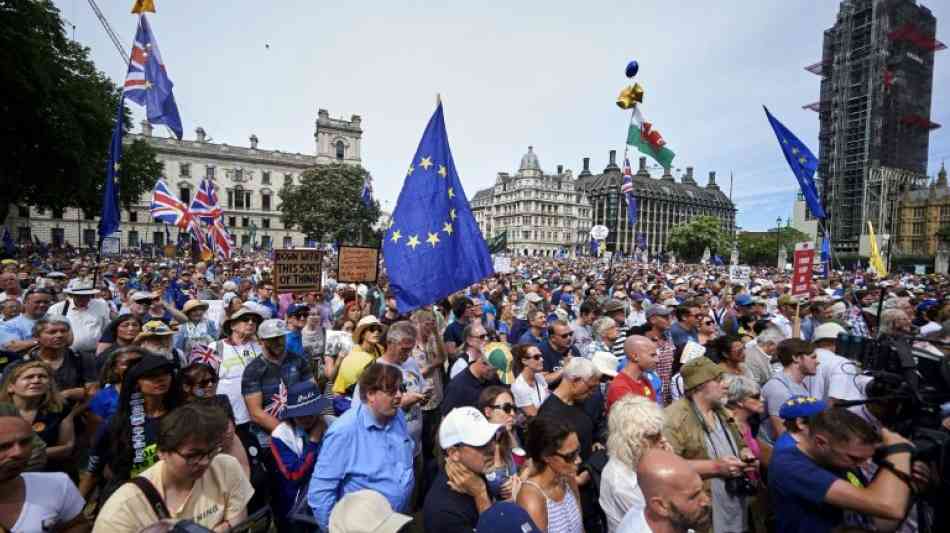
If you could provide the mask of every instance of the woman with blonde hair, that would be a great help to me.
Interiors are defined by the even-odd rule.
[[[47,471],[69,471],[68,463],[72,456],[75,440],[73,417],[54,379],[54,372],[50,366],[40,360],[27,360],[10,366],[4,373],[0,390],[0,402],[12,403],[19,413],[32,427],[35,433],[46,443]]]
[[[607,445],[608,461],[601,475],[599,502],[607,518],[607,533],[615,533],[625,514],[633,508],[643,509],[646,503],[638,483],[636,471],[641,457],[649,448],[671,449],[662,434],[664,422],[663,412],[656,402],[641,396],[627,395],[611,406],[608,422],[609,431]]]

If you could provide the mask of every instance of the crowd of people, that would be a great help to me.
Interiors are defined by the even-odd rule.
[[[78,532],[200,531],[545,533],[931,531],[943,509],[928,495],[939,494],[939,466],[920,459],[909,439],[885,427],[873,405],[854,404],[867,397],[870,378],[839,350],[841,336],[913,335],[916,348],[944,357],[943,342],[950,338],[950,281],[946,277],[837,271],[814,280],[810,294],[792,297],[788,274],[764,268],[739,281],[719,266],[606,263],[592,259],[512,258],[512,267],[429,306],[401,314],[384,275],[374,284],[338,284],[330,274],[319,292],[276,293],[269,258],[260,254],[226,261],[157,263],[134,255],[97,261],[90,256],[5,259],[0,274],[0,530]]]

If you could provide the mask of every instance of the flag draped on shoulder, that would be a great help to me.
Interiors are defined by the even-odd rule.
[[[625,196],[627,204],[627,211],[628,223],[632,229],[635,225],[637,220],[638,208],[636,197],[634,195],[632,171],[630,164],[629,158],[625,156],[623,171],[623,181],[621,187],[621,191]]]
[[[789,165],[799,184],[809,210],[817,218],[824,219],[827,215],[822,207],[817,189],[813,177],[818,165],[818,160],[808,148],[789,130],[770,113],[768,109],[763,106],[770,124],[779,142],[780,147]]]
[[[439,103],[428,124],[411,162],[389,226],[384,236],[383,255],[398,310],[402,313],[433,303],[494,273],[490,254],[472,213],[454,164],[445,128],[442,103]]]
[[[665,146],[666,142],[658,131],[654,129],[652,123],[646,121],[638,107],[634,107],[632,112],[631,123],[628,131],[627,144],[636,148],[642,153],[652,158],[665,168],[670,168],[674,157],[675,153]]]
[[[124,86],[124,95],[139,105],[146,107],[147,120],[153,124],[164,125],[173,131],[177,138],[181,141],[183,130],[180,115],[172,90],[174,85],[168,76],[165,66],[161,58],[157,41],[144,13],[139,15],[139,23],[131,52],[128,70]]]

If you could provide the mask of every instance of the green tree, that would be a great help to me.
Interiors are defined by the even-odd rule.
[[[950,244],[950,224],[944,224],[937,230],[936,235],[938,242]]]
[[[49,0],[7,0],[0,3],[0,46],[6,52],[0,55],[0,83],[4,90],[0,102],[0,140],[5,152],[0,161],[0,221],[6,217],[10,204],[33,205],[43,208],[58,209],[77,206],[88,213],[99,214],[108,151],[120,92],[114,83],[95,67],[89,56],[89,50],[67,38],[58,9]],[[154,152],[143,141],[126,147],[118,181],[121,202],[127,206],[152,187],[161,172],[161,165],[155,161]],[[123,120],[127,131],[132,124],[126,109]]]
[[[712,255],[720,254],[726,259],[731,251],[730,239],[721,229],[721,221],[715,217],[707,216],[702,216],[692,219],[689,223],[675,226],[669,235],[668,248],[674,252],[678,258],[688,262],[699,262],[705,250],[708,247]]]
[[[782,227],[778,238],[775,229],[765,232],[743,232],[738,235],[737,240],[740,262],[744,264],[772,266],[776,265],[779,242],[786,248],[787,257],[791,259],[795,243],[812,240],[808,235],[790,227]]]
[[[370,208],[361,202],[361,189],[368,172],[361,167],[335,163],[311,168],[301,174],[299,183],[285,186],[279,191],[281,220],[285,227],[295,229],[320,242],[361,243],[371,245],[377,245],[382,233],[371,229],[380,217],[379,203],[375,200]]]

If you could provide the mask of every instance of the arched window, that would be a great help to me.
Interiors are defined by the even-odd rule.
[[[336,155],[336,159],[340,161],[344,160],[345,150],[345,146],[343,140],[339,140],[335,143]]]

